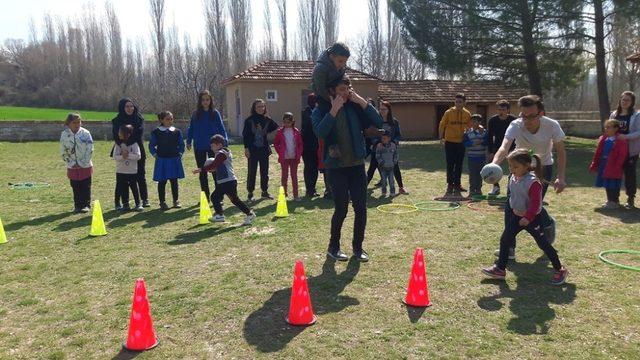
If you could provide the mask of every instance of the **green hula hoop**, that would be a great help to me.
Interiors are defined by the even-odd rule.
[[[49,183],[39,182],[24,182],[22,183],[11,183],[7,184],[9,185],[11,189],[26,189],[45,188],[50,186],[50,184]]]
[[[382,212],[384,213],[399,214],[403,214],[410,213],[418,211],[418,209],[416,206],[408,204],[384,204],[379,206],[378,205],[377,210]],[[400,210],[391,210],[395,208]]]
[[[630,250],[607,250],[599,253],[598,258],[602,261],[610,265],[621,268],[634,271],[640,271],[640,267],[636,267],[617,263],[613,261],[606,259],[604,255],[613,254],[633,254],[640,255],[640,251]]]
[[[508,197],[506,196],[485,195],[472,195],[471,197],[472,201],[482,201],[484,200],[500,202],[503,201],[507,201]]]
[[[460,203],[456,202],[446,202],[438,201],[432,200],[434,201],[422,201],[414,203],[414,206],[420,210],[427,211],[451,211],[460,208]]]

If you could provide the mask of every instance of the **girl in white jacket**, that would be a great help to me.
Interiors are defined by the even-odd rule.
[[[62,132],[60,140],[60,147],[61,155],[67,166],[67,175],[73,190],[74,202],[74,213],[86,213],[90,211],[91,191],[91,176],[93,171],[93,167],[91,159],[93,151],[93,140],[89,131],[81,127],[81,118],[79,114],[75,113],[70,113],[65,120],[66,129]]]

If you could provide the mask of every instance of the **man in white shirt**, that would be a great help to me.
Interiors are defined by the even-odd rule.
[[[552,151],[554,147],[557,155],[557,176],[553,184],[556,193],[561,193],[566,187],[565,175],[566,171],[566,150],[564,144],[565,135],[557,121],[544,116],[544,106],[540,98],[535,95],[528,95],[519,99],[520,117],[512,122],[505,133],[505,137],[492,162],[499,165],[504,161],[512,144],[515,140],[516,148],[528,148],[541,157],[545,179],[548,183],[543,184],[543,199],[552,178],[554,161]],[[551,244],[555,241],[555,222],[544,209],[542,209],[544,230]],[[509,259],[515,259],[515,249],[510,249]],[[505,213],[511,210],[507,203]]]

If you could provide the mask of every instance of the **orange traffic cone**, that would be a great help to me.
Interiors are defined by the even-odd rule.
[[[315,323],[317,319],[313,312],[307,281],[302,261],[298,260],[295,264],[294,271],[294,276],[291,295],[289,312],[286,321],[292,325],[310,325]]]
[[[407,292],[404,302],[407,305],[417,307],[427,307],[431,305],[428,288],[428,283],[426,273],[426,264],[424,260],[423,252],[423,248],[417,248],[414,254],[414,257],[412,269],[410,276]]]
[[[127,342],[123,345],[125,349],[135,351],[142,351],[151,349],[158,345],[159,342],[154,329],[150,311],[144,279],[137,279],[136,281],[129,326]]]

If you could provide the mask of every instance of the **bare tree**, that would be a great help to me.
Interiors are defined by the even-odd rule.
[[[165,48],[166,46],[164,22],[165,18],[165,0],[149,0],[150,10],[150,14],[152,18],[153,30],[154,35],[153,42],[157,63],[157,73],[159,81],[159,89],[161,105],[164,106],[165,100],[165,83],[166,85],[165,76]]]
[[[370,71],[373,75],[380,76],[382,75],[383,60],[384,59],[383,50],[381,25],[380,6],[379,0],[368,0],[369,15],[368,17],[369,23],[368,28],[367,42],[369,49],[369,67]]]
[[[278,11],[278,16],[281,34],[282,48],[282,57],[284,60],[288,60],[288,42],[287,9],[287,0],[276,0]]]
[[[119,21],[116,15],[115,11],[111,2],[106,2],[105,5],[107,27],[109,42],[111,71],[118,77],[122,75],[124,65],[123,62],[123,51],[121,29]]]
[[[324,44],[325,48],[331,47],[330,46],[337,41],[337,35],[339,31],[339,10],[340,0],[323,0],[322,16],[324,31]]]
[[[219,86],[220,82],[230,74],[229,59],[229,40],[227,30],[226,15],[225,11],[227,4],[227,0],[204,0],[207,29],[207,47],[209,52],[210,66],[215,69],[207,83],[211,85],[205,86],[210,89],[216,99],[222,99],[224,94],[222,90]]]
[[[264,0],[263,13],[263,25],[265,36],[266,37],[261,46],[261,52],[259,61],[264,60],[269,60],[274,59],[275,52],[272,33],[271,12],[269,2],[269,0]]]
[[[235,0],[228,3],[231,20],[233,61],[233,72],[244,70],[247,66],[248,60],[250,56],[250,52],[249,48],[251,40],[251,15],[250,0]]]
[[[300,23],[302,54],[307,60],[314,60],[318,57],[320,50],[319,46],[320,42],[321,28],[321,8],[320,0],[308,0],[299,2],[299,23]]]

